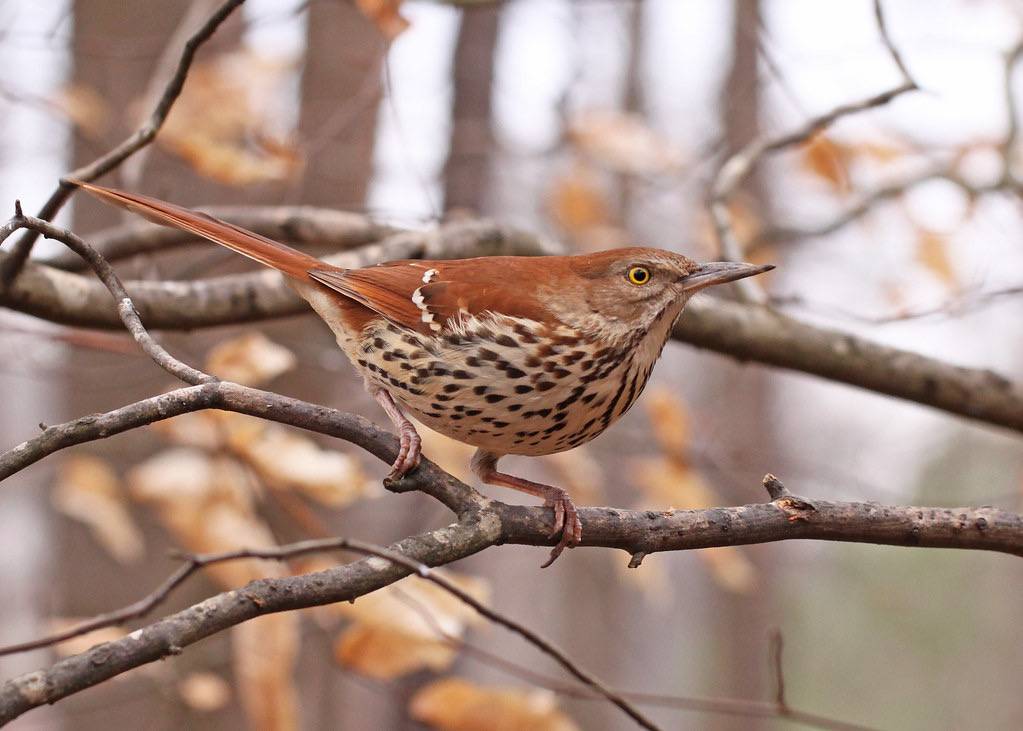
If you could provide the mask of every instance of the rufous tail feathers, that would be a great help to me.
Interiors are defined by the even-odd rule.
[[[152,198],[80,181],[72,180],[72,182],[104,201],[132,211],[155,223],[187,231],[224,246],[289,276],[305,281],[310,269],[331,269],[330,265],[288,246],[205,214]]]

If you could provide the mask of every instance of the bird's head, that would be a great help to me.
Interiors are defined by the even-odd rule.
[[[558,307],[559,293],[552,293],[551,304],[571,314],[572,320],[582,316],[582,322],[572,323],[587,329],[597,329],[616,334],[649,329],[658,321],[673,323],[690,297],[706,287],[731,282],[771,270],[774,266],[727,262],[699,263],[681,254],[652,248],[625,248],[566,258],[575,286],[565,293],[565,308]]]

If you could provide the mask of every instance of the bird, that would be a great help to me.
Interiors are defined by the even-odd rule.
[[[573,255],[536,257],[492,256],[454,260],[403,260],[350,269],[334,266],[289,246],[205,214],[150,197],[80,181],[72,181],[100,199],[135,212],[156,223],[181,229],[226,247],[280,272],[290,285],[326,323],[369,391],[393,424],[400,447],[385,484],[401,479],[420,463],[421,440],[408,414],[439,433],[477,448],[470,461],[471,470],[483,483],[511,488],[541,498],[554,513],[551,540],[560,536],[544,568],[582,540],[582,525],[576,506],[564,489],[497,471],[498,460],[507,455],[542,456],[569,450],[598,437],[637,401],[688,299],[699,290],[769,271],[774,266],[725,261],[703,263],[664,249],[633,247]]]

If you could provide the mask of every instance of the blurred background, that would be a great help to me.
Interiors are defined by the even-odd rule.
[[[158,140],[101,182],[187,204],[304,204],[352,211],[389,225],[418,228],[466,216],[489,217],[584,251],[638,243],[718,259],[705,201],[722,161],[759,135],[780,135],[818,114],[896,86],[902,78],[882,42],[869,0],[515,0],[456,4],[410,0],[397,4],[331,0],[248,0],[204,48]],[[545,549],[501,546],[452,567],[461,581],[500,610],[550,636],[573,658],[615,687],[671,696],[770,700],[775,692],[769,640],[781,632],[788,703],[829,717],[885,729],[1023,728],[1022,566],[1005,555],[802,542],[651,556],[631,571],[624,553],[576,549],[542,572]],[[1011,0],[893,0],[883,3],[893,39],[922,90],[842,120],[809,143],[768,157],[728,202],[747,259],[779,264],[756,283],[789,314],[960,364],[1023,378],[1023,226],[1017,196],[1014,100],[1023,88],[1006,57],[1023,37],[1023,9]],[[0,493],[0,644],[22,641],[137,600],[175,568],[167,549],[214,550],[341,534],[381,543],[448,523],[451,514],[428,497],[387,495],[378,484],[387,468],[346,445],[229,416],[206,413],[56,455],[9,480]],[[988,504],[1015,510],[1023,508],[1023,457],[1019,437],[918,406],[805,376],[736,362],[675,343],[669,345],[645,395],[619,425],[584,449],[546,460],[508,459],[508,471],[570,486],[578,503],[661,509],[764,501],[760,477],[773,471],[796,493],[814,498],[944,506]],[[566,679],[532,648],[410,580],[351,605],[261,619],[17,720],[15,729],[397,729],[456,728],[445,714],[466,698],[522,729],[627,728],[615,708],[541,687]],[[103,154],[133,130],[156,99],[187,38],[218,5],[210,0],[0,2],[0,204],[38,211],[60,175]],[[124,335],[63,328],[0,310],[0,435],[5,449],[50,424],[150,396],[173,385]],[[173,354],[229,377],[387,421],[367,397],[322,323],[307,317],[160,337]],[[118,261],[125,279],[184,279],[243,270],[246,262],[213,246]],[[326,566],[326,557],[289,566],[238,563],[193,579],[158,611],[163,614],[259,576]],[[789,729],[788,721],[648,708],[664,728]],[[56,220],[88,238],[124,221],[119,212],[79,198]],[[3,678],[35,669],[99,640],[0,659]],[[429,437],[425,452],[463,477],[466,460],[459,446]],[[502,501],[520,498],[506,490],[483,488]],[[60,250],[48,241],[35,252],[45,259]]]

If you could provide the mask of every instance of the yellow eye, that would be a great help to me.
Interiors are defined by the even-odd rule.
[[[649,270],[643,267],[636,266],[629,269],[627,275],[629,282],[636,285],[644,285],[650,281],[651,276]]]

